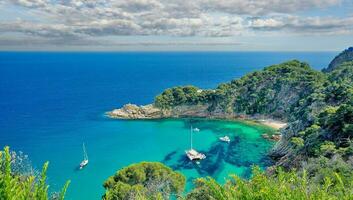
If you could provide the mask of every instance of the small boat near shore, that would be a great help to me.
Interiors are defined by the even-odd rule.
[[[227,136],[223,136],[225,137],[221,137],[219,138],[221,141],[229,143],[230,142],[230,138]]]
[[[190,135],[190,149],[185,151],[185,152],[187,156],[191,161],[196,160],[202,160],[206,158],[206,155],[199,152],[194,149],[193,148],[193,143],[192,145],[193,141],[192,138],[194,129],[191,126]]]
[[[86,166],[87,166],[89,162],[88,157],[85,146],[84,142],[83,145],[83,152],[84,156],[83,154],[83,159],[81,163],[80,164],[79,169],[81,170]]]
[[[200,132],[200,129],[198,128],[194,128],[193,131],[196,132]]]

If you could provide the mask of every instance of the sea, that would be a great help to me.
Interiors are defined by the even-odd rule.
[[[106,112],[130,102],[141,105],[153,102],[155,96],[167,88],[175,86],[192,85],[205,89],[215,88],[218,84],[236,79],[248,73],[262,69],[267,66],[294,59],[309,63],[315,69],[320,70],[328,65],[338,52],[0,52],[0,149],[7,145],[14,151],[22,152],[29,157],[33,166],[40,171],[44,162],[49,161],[48,180],[50,192],[59,191],[67,180],[71,180],[66,197],[71,200],[81,200],[100,199],[104,193],[103,183],[108,177],[114,175],[120,168],[143,161],[160,162],[187,176],[186,192],[191,189],[195,178],[211,176],[221,183],[226,181],[230,173],[245,178],[250,178],[252,165],[257,165],[264,169],[273,162],[265,155],[275,143],[263,139],[260,135],[273,129],[239,121],[231,121],[191,119],[139,120],[113,120],[106,117]],[[199,132],[193,132],[193,147],[206,155],[206,159],[197,163],[188,161],[184,151],[190,148],[190,126],[200,128]],[[84,142],[90,162],[82,171],[77,168],[83,157],[82,143]],[[231,138],[230,144],[221,142],[218,138],[227,135]]]

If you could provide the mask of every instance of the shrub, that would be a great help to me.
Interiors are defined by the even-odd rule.
[[[172,196],[179,196],[184,189],[185,183],[185,178],[181,173],[175,172],[171,169],[160,163],[154,162],[142,162],[140,163],[131,165],[120,170],[113,176],[112,176],[105,181],[104,186],[106,192],[103,198],[108,200],[119,199],[124,199],[128,200],[133,199],[168,199]]]
[[[45,200],[49,199],[48,191],[48,187],[49,187],[46,183],[46,173],[48,166],[48,162],[44,164],[41,174],[38,178],[32,175],[23,174],[19,173],[13,173],[11,168],[12,162],[9,147],[5,147],[4,151],[0,151],[0,199],[9,200],[28,200],[32,199],[39,200]],[[69,180],[65,185],[61,192],[57,197],[57,199],[63,200],[69,183]]]
[[[187,200],[227,200],[231,199],[252,200],[260,200],[264,199],[269,200],[291,200],[314,199],[335,199],[339,200],[344,199],[353,199],[352,191],[353,181],[348,179],[343,179],[339,173],[334,173],[334,178],[326,177],[322,183],[314,183],[304,170],[300,175],[295,171],[286,172],[278,168],[276,175],[268,176],[257,167],[253,168],[253,177],[249,180],[244,180],[234,175],[231,178],[225,185],[221,185],[211,178],[202,178],[195,180],[196,188],[191,191],[186,197]]]

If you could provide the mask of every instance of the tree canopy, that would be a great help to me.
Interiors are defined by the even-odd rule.
[[[133,199],[168,199],[172,196],[176,197],[180,195],[183,191],[185,186],[185,178],[181,173],[175,172],[170,168],[160,163],[154,162],[142,162],[137,164],[133,164],[120,170],[114,175],[110,177],[105,181],[104,186],[106,190],[103,199],[109,200],[120,199],[124,199],[128,200]]]

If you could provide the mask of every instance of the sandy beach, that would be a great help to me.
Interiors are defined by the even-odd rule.
[[[280,129],[286,127],[284,126],[288,126],[286,125],[288,124],[283,122],[270,119],[266,120],[259,120],[258,122],[264,125],[271,127],[275,129]]]

